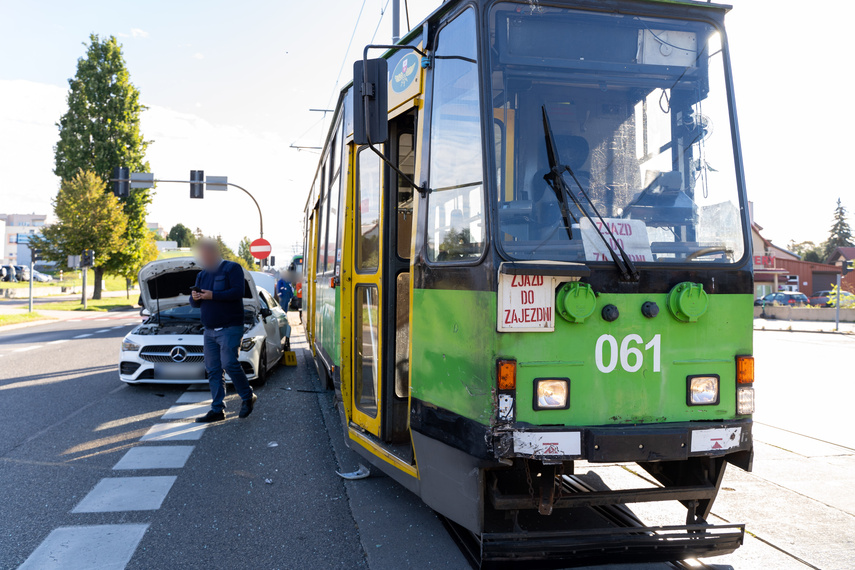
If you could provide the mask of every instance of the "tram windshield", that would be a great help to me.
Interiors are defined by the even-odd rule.
[[[734,263],[742,258],[745,249],[721,33],[708,23],[601,13],[589,13],[528,3],[503,2],[494,6],[490,18],[493,137],[496,156],[499,241],[507,257],[524,260],[611,261],[616,241],[633,262],[685,263],[690,262]],[[564,185],[553,183],[544,130],[544,115],[548,116]]]

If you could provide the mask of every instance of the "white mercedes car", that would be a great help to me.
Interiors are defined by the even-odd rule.
[[[147,317],[143,323],[132,330],[123,340],[120,353],[119,374],[122,381],[131,384],[151,383],[172,384],[207,384],[203,353],[203,328],[200,318],[200,310],[189,305],[190,291],[201,268],[195,258],[172,258],[152,262],[143,267],[139,274],[142,314]],[[244,302],[244,335],[241,343],[239,360],[249,380],[256,384],[263,384],[269,371],[280,361],[283,351],[289,348],[290,327],[286,313],[266,290],[257,288],[250,272],[244,270],[245,283]]]

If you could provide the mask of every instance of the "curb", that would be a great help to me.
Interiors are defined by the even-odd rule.
[[[17,329],[46,324],[62,321],[64,319],[48,318],[41,319],[27,322],[17,323],[5,325],[0,325],[0,332],[3,332]]]
[[[812,333],[827,334],[848,336],[855,335],[855,332],[845,331],[821,330],[813,329],[815,330],[796,329],[760,328],[755,327],[753,331],[774,332],[783,332],[806,333]]]

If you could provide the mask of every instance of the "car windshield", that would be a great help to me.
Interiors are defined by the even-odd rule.
[[[733,263],[744,257],[745,245],[725,76],[724,55],[720,31],[706,23],[615,14],[593,13],[502,1],[491,10],[491,70],[499,232],[499,242],[508,258],[568,261],[611,261],[611,255],[597,227],[611,240],[616,240],[634,262],[684,263],[693,262]],[[571,195],[558,191],[543,178],[550,172],[542,115],[547,113],[554,136],[558,161]]]

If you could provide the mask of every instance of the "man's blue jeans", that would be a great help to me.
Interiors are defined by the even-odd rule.
[[[211,329],[204,329],[204,361],[212,397],[212,411],[219,412],[225,409],[224,399],[226,394],[226,389],[223,371],[227,372],[237,392],[243,400],[249,400],[253,394],[251,387],[238,359],[240,346],[244,331],[243,326],[224,327],[218,331]]]

